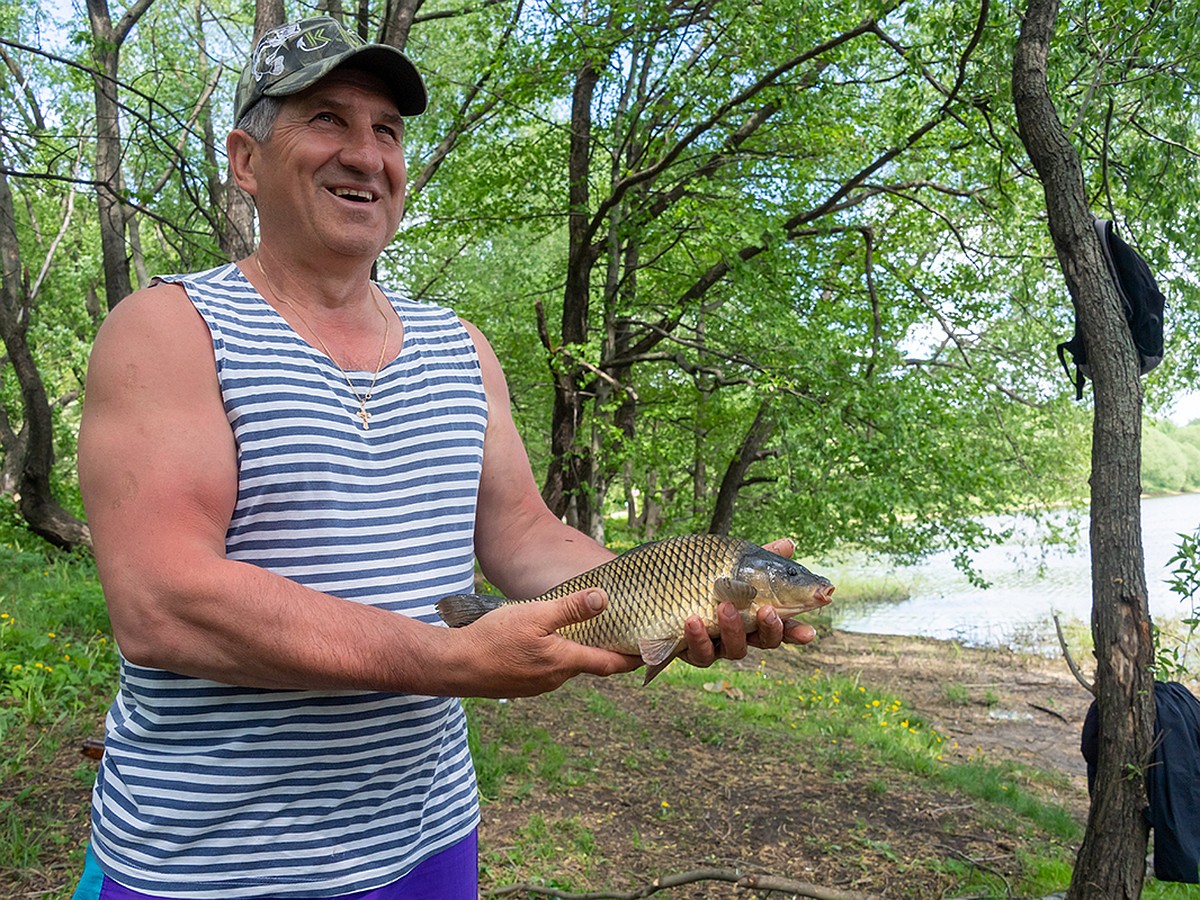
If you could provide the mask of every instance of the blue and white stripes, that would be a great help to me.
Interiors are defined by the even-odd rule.
[[[93,799],[93,852],[108,875],[136,890],[182,898],[311,898],[371,889],[394,881],[426,857],[464,838],[478,821],[476,790],[461,707],[456,699],[389,694],[290,692],[235,687],[123,663],[119,693],[109,714],[105,753]],[[269,569],[315,589],[434,623],[436,599],[472,588],[474,516],[488,413],[479,364],[470,336],[449,310],[388,296],[404,325],[403,350],[380,371],[370,404],[370,430],[355,415],[359,404],[336,365],[301,339],[231,264],[199,275],[166,278],[183,283],[211,333],[226,413],[235,434],[239,469],[239,494],[226,541],[227,556]],[[373,372],[349,372],[360,394],[365,393]]]

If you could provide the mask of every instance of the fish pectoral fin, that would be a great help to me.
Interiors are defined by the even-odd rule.
[[[667,667],[672,660],[686,649],[687,644],[684,638],[643,638],[639,640],[639,652],[647,667],[643,685],[647,684]]]
[[[639,652],[644,662],[649,666],[664,664],[672,659],[686,648],[686,639],[672,636],[661,638],[639,638]]]
[[[748,582],[727,577],[718,578],[715,582],[714,587],[715,598],[720,602],[728,600],[741,610],[747,608],[756,597],[758,592],[756,588]]]

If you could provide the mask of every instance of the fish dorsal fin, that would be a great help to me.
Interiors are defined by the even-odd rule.
[[[730,601],[741,610],[747,608],[757,595],[757,589],[748,582],[724,576],[716,580],[714,586],[714,594],[718,601]]]
[[[643,685],[647,684],[670,664],[672,660],[686,649],[687,644],[684,638],[665,637],[667,638],[639,638],[639,648],[640,654],[647,667]]]

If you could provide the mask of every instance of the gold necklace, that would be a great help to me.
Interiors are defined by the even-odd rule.
[[[352,414],[360,419],[364,430],[369,430],[369,420],[372,415],[365,407],[370,399],[383,364],[390,335],[390,319],[376,300],[375,307],[383,319],[385,326],[383,341],[375,370],[365,395],[359,393],[346,371],[337,360],[319,335],[309,323],[297,305],[281,294],[276,288],[261,263],[259,256],[255,253],[255,262],[274,298],[294,311],[300,320],[316,340],[323,351],[339,370],[351,391],[359,403],[359,411]],[[372,299],[376,299],[373,290]]]

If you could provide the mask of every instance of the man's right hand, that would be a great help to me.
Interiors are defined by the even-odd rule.
[[[460,673],[447,673],[448,681],[454,682],[463,675],[469,679],[463,686],[463,695],[498,698],[532,696],[556,689],[578,673],[605,676],[634,670],[643,664],[641,658],[585,646],[560,636],[555,632],[562,627],[592,618],[604,609],[608,600],[602,590],[591,588],[556,600],[508,604],[490,612],[465,627],[451,630],[450,636],[459,642],[457,653],[464,655],[464,666]]]

